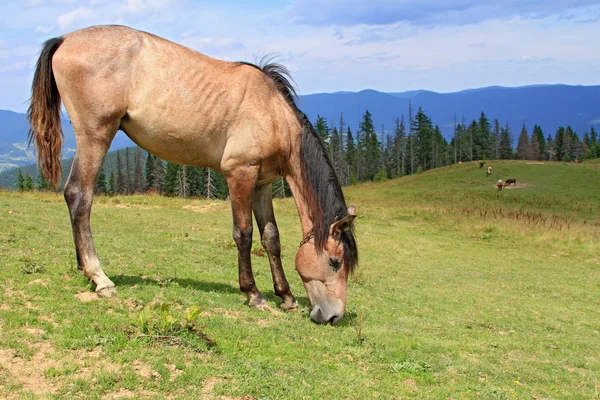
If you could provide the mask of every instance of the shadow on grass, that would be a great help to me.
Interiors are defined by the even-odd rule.
[[[120,286],[149,285],[160,286],[164,287],[170,284],[176,284],[180,287],[206,292],[215,292],[239,294],[241,293],[238,287],[235,287],[229,284],[216,282],[179,278],[166,278],[163,280],[159,280],[148,278],[143,280],[140,276],[118,275],[108,277],[115,283],[118,291]]]

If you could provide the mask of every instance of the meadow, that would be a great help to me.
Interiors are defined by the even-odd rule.
[[[344,188],[348,203],[358,206],[356,225],[361,265],[350,281],[346,317],[336,326],[316,325],[309,320],[307,296],[292,263],[302,234],[293,199],[275,200],[285,271],[300,305],[299,313],[278,312],[278,299],[274,294],[267,260],[255,232],[253,255],[255,278],[274,311],[259,311],[248,308],[237,286],[237,251],[231,236],[231,218],[229,202],[170,198],[156,196],[96,197],[91,216],[96,247],[105,272],[117,284],[118,298],[97,299],[89,282],[77,270],[68,212],[61,194],[0,192],[0,398],[41,398],[338,399],[441,399],[600,399],[600,163],[568,164],[495,161],[491,178],[473,162],[379,183],[362,184]],[[494,186],[498,179],[517,178],[517,187],[498,191]]]

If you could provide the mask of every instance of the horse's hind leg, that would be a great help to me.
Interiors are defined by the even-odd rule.
[[[90,228],[90,216],[93,199],[94,189],[106,154],[119,125],[118,120],[113,123],[104,124],[100,127],[95,128],[75,126],[77,141],[77,149],[69,177],[64,190],[64,197],[68,205],[74,238],[78,267],[96,286],[96,293],[100,296],[110,297],[116,295],[115,285],[105,274],[102,269],[96,253]]]
[[[273,281],[275,294],[282,298],[281,308],[286,311],[298,308],[296,300],[292,294],[282,266],[280,255],[280,242],[279,233],[275,219],[272,201],[272,184],[266,184],[256,188],[253,198],[253,207],[254,213],[261,236],[261,242],[268,254]]]
[[[233,220],[233,237],[238,249],[239,286],[241,291],[248,296],[248,306],[263,310],[266,304],[266,300],[256,286],[252,271],[251,260],[252,233],[253,229],[252,218],[252,200],[258,174],[258,167],[243,167],[229,173],[227,177],[227,181],[229,188],[232,208]]]

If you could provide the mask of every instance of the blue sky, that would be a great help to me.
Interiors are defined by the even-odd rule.
[[[15,0],[0,3],[0,108],[23,112],[26,108],[33,68],[42,42],[49,38],[95,24],[122,24],[151,32],[221,59],[253,61],[268,53],[274,53],[292,70],[301,94],[347,90],[356,91],[368,88],[384,91],[423,89],[445,92],[494,85],[512,86],[553,83],[595,85],[600,83],[600,1],[574,0],[505,0],[501,1],[475,0],[438,1],[430,0],[357,0],[225,1],[159,0]]]

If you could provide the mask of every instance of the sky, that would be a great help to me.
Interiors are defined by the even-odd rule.
[[[576,0],[305,0],[206,1],[179,0],[4,0],[0,5],[0,108],[21,112],[26,111],[34,65],[44,40],[96,24],[119,24],[150,32],[220,59],[253,62],[268,54],[273,54],[292,71],[300,94],[371,89],[387,92],[398,92],[420,89],[448,92],[494,85],[515,86],[556,83],[586,85],[598,85],[600,78],[600,1]]]

